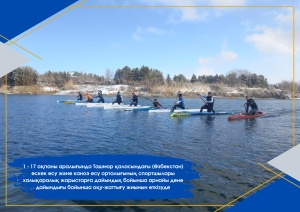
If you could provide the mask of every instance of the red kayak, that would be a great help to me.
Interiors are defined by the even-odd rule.
[[[228,117],[228,121],[236,120],[239,119],[248,119],[260,117],[265,115],[267,113],[265,112],[258,112],[254,115],[251,115],[243,113],[233,115]]]

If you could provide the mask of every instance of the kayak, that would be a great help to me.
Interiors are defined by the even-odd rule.
[[[111,105],[111,103],[89,103],[85,105],[88,107],[104,107],[106,105]]]
[[[233,115],[228,117],[228,121],[230,121],[240,119],[250,119],[260,117],[265,115],[267,113],[265,112],[257,112],[257,114],[253,115],[246,115],[245,113],[241,113]]]
[[[57,103],[61,103],[70,102],[75,102],[73,103],[77,102],[81,102],[83,101],[75,100],[57,100]]]
[[[180,111],[182,112],[174,112],[170,114],[170,117],[178,117],[185,116],[200,115],[225,115],[232,114],[232,112],[214,112],[216,113],[210,112],[196,112],[182,111],[184,112]]]
[[[87,106],[88,103],[89,105],[89,102],[76,102],[75,105],[78,106]]]
[[[105,103],[91,102],[79,102],[74,104],[77,106],[81,106],[94,107],[104,107],[106,105],[111,105],[111,103]]]
[[[150,110],[147,112],[154,113],[169,113],[171,109],[152,109],[154,110]],[[200,112],[200,109],[183,109],[185,110],[181,109],[175,109],[174,112]],[[208,110],[204,109],[203,112],[204,112]]]
[[[110,104],[109,105],[105,105],[103,108],[105,109],[103,110],[116,109],[121,109],[125,110],[126,109],[141,108],[148,108],[152,106],[146,106],[136,105],[138,106],[123,105],[113,104],[115,105]]]
[[[129,108],[125,108],[124,111],[142,111],[157,110],[155,108],[151,106],[147,106],[133,107],[132,106]]]
[[[115,109],[117,109],[130,110],[139,108],[140,110],[143,109],[149,108],[151,106],[142,106],[140,105],[136,106],[124,105],[120,106],[122,105],[118,106],[104,106],[104,110]]]

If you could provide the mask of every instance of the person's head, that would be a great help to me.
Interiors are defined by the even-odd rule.
[[[133,92],[132,95],[135,95],[135,92]]]
[[[209,90],[208,95],[209,96],[213,95],[212,94]]]
[[[100,90],[98,90],[98,93],[102,93],[102,91]]]
[[[157,99],[154,99],[154,102],[157,102]]]
[[[182,97],[182,96],[181,92],[178,96],[181,97]]]
[[[81,92],[78,92],[78,94],[81,94]]]
[[[250,99],[249,98],[248,95],[245,96],[246,100]]]
[[[120,91],[118,91],[117,94],[120,94]]]

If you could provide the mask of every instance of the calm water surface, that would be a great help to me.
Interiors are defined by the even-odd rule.
[[[199,116],[170,118],[167,113],[152,114],[146,111],[130,112],[61,104],[56,100],[73,99],[75,97],[65,96],[19,95],[8,95],[8,162],[12,162],[15,158],[42,156],[56,156],[80,154],[139,154],[172,157],[186,159],[204,167],[200,171],[202,177],[192,182],[197,187],[193,190],[194,198],[188,199],[174,199],[139,201],[121,201],[117,202],[103,201],[94,202],[82,201],[76,201],[75,204],[182,204],[225,204],[255,187],[273,176],[273,174],[261,167],[258,162],[268,166],[267,162],[292,147],[292,100],[256,100],[260,110],[268,113],[265,117],[249,120],[227,121],[228,115],[222,116]],[[7,207],[2,209],[9,211],[153,211],[214,211],[218,207],[198,207],[194,206],[182,207],[147,207],[143,206],[133,207],[117,206],[119,207],[52,207],[48,208],[32,207]],[[8,182],[8,204],[74,204],[74,201],[46,201],[32,198],[13,186],[12,182]],[[228,111],[243,112],[244,99],[216,99],[215,106],[216,111]],[[5,96],[0,94],[1,128],[0,136],[5,140]],[[185,98],[186,107],[193,108],[198,108],[204,104],[200,98]],[[296,139],[296,144],[298,143],[300,122],[298,117],[300,109],[298,100],[295,109],[296,119],[295,123]],[[163,98],[158,100],[166,107],[170,108],[175,98]],[[5,165],[4,148],[4,142],[1,143],[1,162]],[[1,177],[1,191],[5,191],[5,177]],[[149,105],[150,101],[140,98],[140,104]],[[5,192],[0,192],[2,203],[5,198]],[[1,166],[1,175],[5,176],[4,166]],[[7,174],[14,173],[10,167]],[[125,103],[129,103],[129,98],[125,99]],[[109,101],[113,98],[109,97],[105,101]]]

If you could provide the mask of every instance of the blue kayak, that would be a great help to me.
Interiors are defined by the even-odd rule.
[[[70,102],[75,102],[73,103],[80,102],[84,102],[86,101],[72,100],[57,100],[57,103],[61,103]]]
[[[216,113],[210,112],[189,112],[186,111],[182,112],[174,112],[170,114],[170,117],[176,117],[185,116],[200,115],[223,115],[234,114],[231,112],[214,112]]]
[[[123,110],[125,111],[144,111],[155,110],[155,108],[150,106],[144,106],[143,107],[139,107],[127,108]]]

